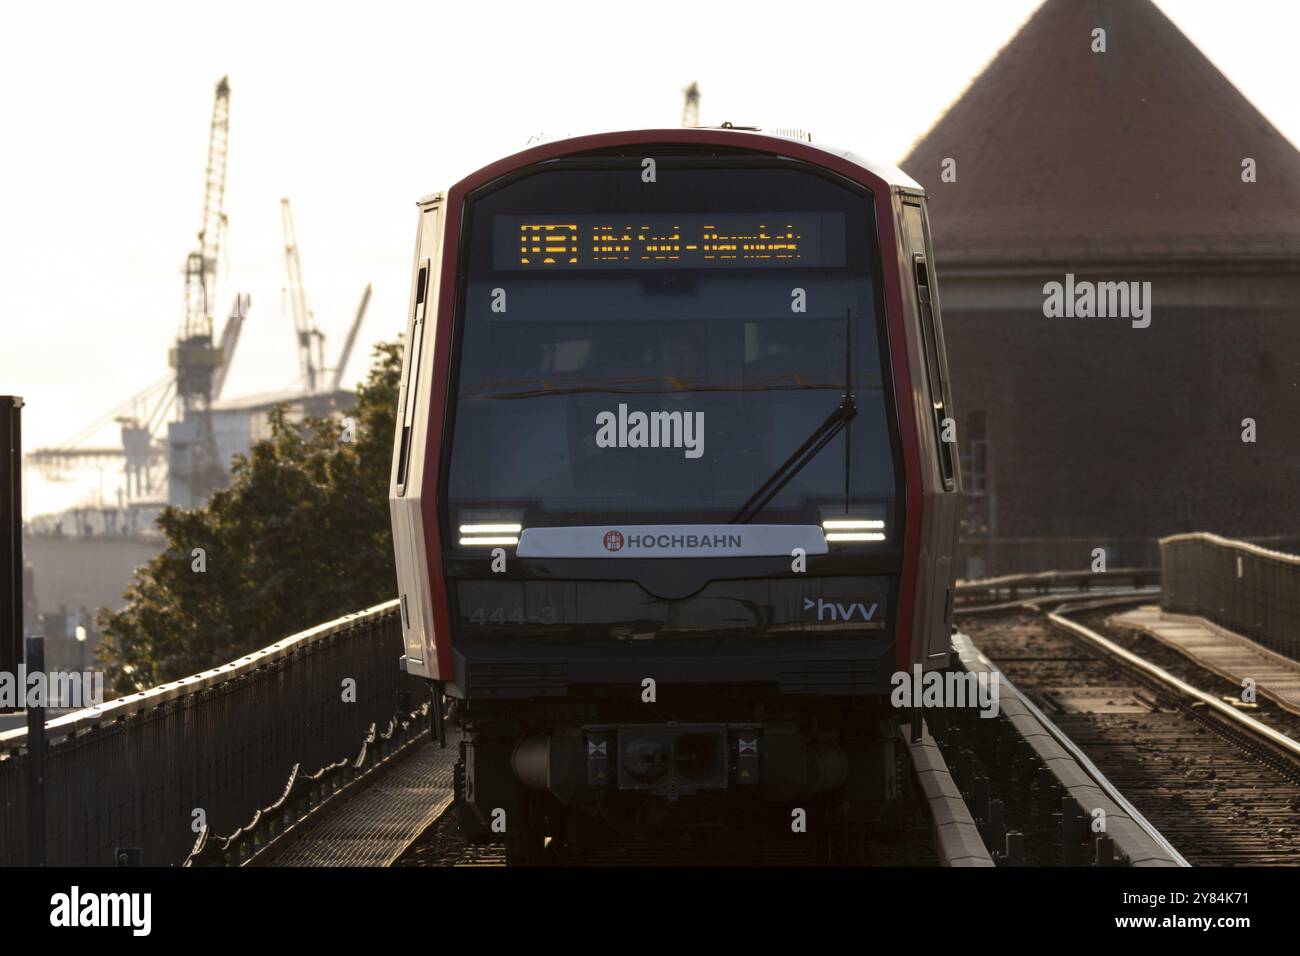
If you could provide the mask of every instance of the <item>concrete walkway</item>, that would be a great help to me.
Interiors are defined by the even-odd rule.
[[[448,733],[448,746],[443,750],[432,742],[424,744],[369,786],[333,812],[274,861],[273,866],[387,866],[450,805],[453,799],[452,772],[458,753],[458,739]]]
[[[1203,618],[1162,612],[1158,606],[1144,606],[1135,610],[1112,616],[1109,621],[1118,626],[1128,627],[1145,633],[1183,654],[1205,668],[1237,684],[1247,677],[1254,680],[1259,695],[1294,713],[1300,714],[1300,664]]]

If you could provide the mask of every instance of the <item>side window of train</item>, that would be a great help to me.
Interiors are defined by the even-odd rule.
[[[425,259],[421,263],[416,282],[414,314],[409,344],[408,360],[406,364],[406,379],[401,386],[401,441],[399,451],[397,482],[397,494],[404,495],[406,488],[411,444],[417,395],[420,378],[419,374],[424,333],[431,260]]]
[[[922,336],[928,388],[933,412],[937,456],[945,490],[954,490],[955,476],[953,442],[943,441],[944,422],[950,415],[948,407],[948,385],[944,378],[944,366],[940,359],[941,344],[935,319],[930,266],[925,240],[922,215],[919,205],[904,203],[903,209],[912,269],[912,279],[919,312],[919,320]]]

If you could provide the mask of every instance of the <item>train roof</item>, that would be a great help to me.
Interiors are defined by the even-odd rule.
[[[766,130],[756,127],[736,127],[728,124],[719,127],[657,128],[605,132],[568,136],[532,143],[523,150],[500,159],[466,176],[463,181],[482,180],[495,174],[536,162],[625,145],[652,144],[732,146],[796,158],[815,163],[820,162],[818,154],[859,167],[893,188],[908,192],[925,194],[922,186],[895,165],[869,159],[856,152],[827,144],[814,142],[805,132],[786,130]],[[422,204],[442,195],[441,191],[421,198]]]

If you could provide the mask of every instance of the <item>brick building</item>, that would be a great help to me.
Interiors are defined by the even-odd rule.
[[[1300,154],[1149,0],[1047,0],[900,165],[929,191],[947,341],[967,493],[963,575],[1088,566],[1093,547],[1106,547],[1109,567],[1155,562],[1154,537],[1200,529],[1292,547],[1300,531]],[[1127,317],[1045,317],[1045,283],[1068,281],[1150,283],[1150,325],[1140,329]],[[1244,419],[1254,419],[1256,442],[1243,442]]]

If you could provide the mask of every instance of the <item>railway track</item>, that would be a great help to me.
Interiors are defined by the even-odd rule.
[[[1070,603],[1059,599],[1052,614],[1027,606],[1002,615],[966,616],[963,628],[974,642],[1092,761],[1193,865],[1294,865],[1300,862],[1300,760],[1292,750],[1300,718],[1267,703],[1251,709],[1257,726],[1233,717],[1233,705],[1215,706],[1205,698],[1234,698],[1240,689],[1154,641],[1107,625],[1109,610],[1118,603],[1144,600],[1144,596]],[[1180,683],[1201,690],[1202,697],[1188,692]]]
[[[542,865],[611,867],[756,866],[799,867],[824,866],[827,861],[823,847],[813,836],[778,836],[755,840],[749,831],[730,833],[716,830],[652,840],[621,839],[609,835],[577,857],[547,854]],[[505,847],[498,843],[467,843],[459,828],[457,804],[453,804],[429,827],[393,865],[400,867],[506,867]],[[894,825],[876,834],[870,842],[866,866],[938,866],[939,857],[920,794],[909,791],[904,812]],[[912,785],[906,758],[900,758],[900,769]]]
[[[705,847],[693,841],[641,842],[613,841],[591,850],[579,860],[550,859],[543,864],[557,866],[633,867],[765,866],[794,867],[822,866],[827,863],[811,840],[801,845],[790,841],[758,847],[736,839]],[[505,867],[507,863],[504,845],[492,843],[480,844],[467,843],[460,834],[453,807],[429,829],[395,865],[401,867]],[[937,866],[938,862],[923,819],[917,819],[910,825],[906,836],[898,835],[897,842],[877,842],[871,864],[879,866]]]
[[[1060,730],[1053,730],[1090,776],[1157,840],[1165,839],[1193,865],[1295,865],[1300,858],[1300,717],[1266,701],[1250,709],[1252,720],[1242,721],[1229,703],[1238,687],[1141,632],[1112,624],[1111,614],[1117,606],[1150,599],[1146,591],[1098,596],[1039,595],[1000,611],[967,615],[964,630],[1028,702]],[[967,819],[1002,865],[1124,865],[1129,855],[1092,859],[1082,812],[1096,804],[1062,799],[1062,789],[1043,778],[1048,766],[1029,753],[1012,722],[981,721],[953,724],[933,713],[947,794],[919,793],[913,759],[925,759],[915,750],[899,747],[899,778],[911,792],[901,815],[873,838],[862,862],[868,865],[932,866],[957,856],[934,842],[943,804],[950,800],[970,808]],[[827,863],[825,846],[810,838],[752,839],[752,828],[715,828],[672,839],[633,841],[605,833],[579,856],[555,850],[544,854],[543,865],[628,866],[815,866]],[[389,863],[396,866],[471,867],[507,865],[502,844],[469,844],[460,832],[457,809],[448,792],[439,805],[447,807]]]

